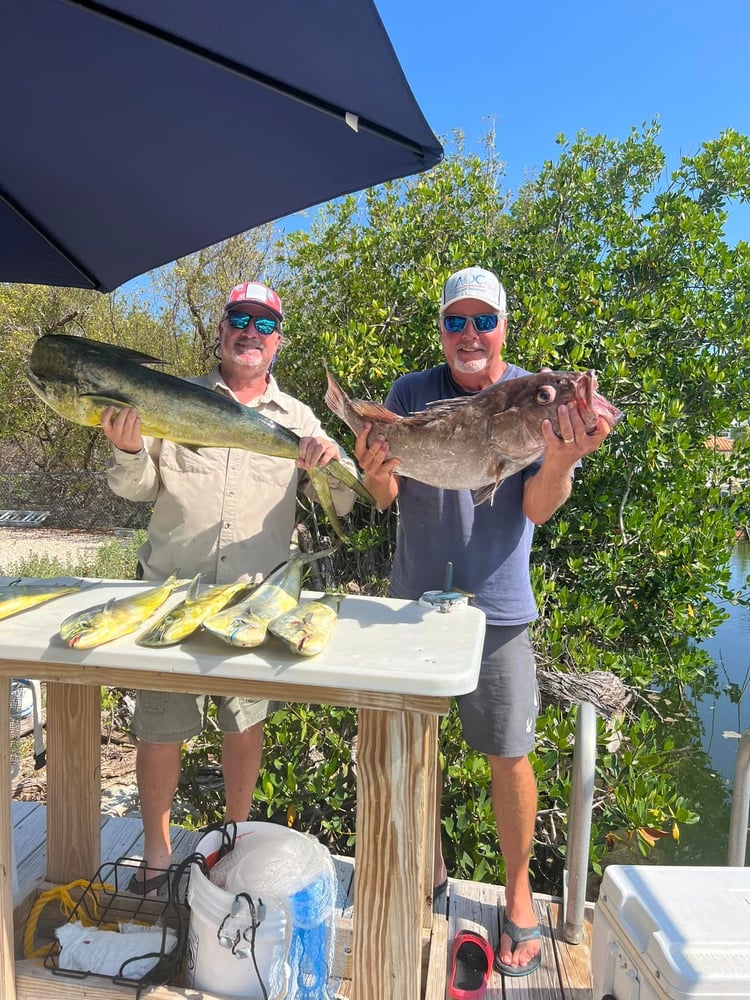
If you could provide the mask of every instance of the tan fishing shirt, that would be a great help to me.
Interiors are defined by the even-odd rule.
[[[186,579],[202,572],[205,582],[224,583],[265,574],[288,557],[295,521],[297,489],[313,497],[307,474],[288,459],[267,456],[239,449],[202,448],[195,452],[166,440],[145,437],[142,452],[130,454],[114,449],[107,480],[114,493],[132,501],[155,502],[147,540],[138,553],[146,581],[161,581],[173,572]],[[265,394],[247,404],[301,436],[327,436],[310,407],[282,391],[272,376]],[[348,514],[354,502],[354,493],[331,478],[331,491],[338,514]],[[217,369],[188,381],[233,397]],[[343,463],[353,472],[356,466],[342,453]]]

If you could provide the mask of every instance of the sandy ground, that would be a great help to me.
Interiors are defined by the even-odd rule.
[[[0,527],[0,572],[30,555],[40,554],[66,561],[74,554],[89,554],[95,551],[99,546],[113,537],[112,533],[62,530],[42,527],[28,528]]]

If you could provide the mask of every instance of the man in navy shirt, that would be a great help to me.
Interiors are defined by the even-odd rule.
[[[464,738],[472,747],[488,755],[491,772],[493,808],[506,869],[506,900],[503,931],[495,956],[495,969],[511,976],[527,975],[540,965],[541,940],[530,897],[529,866],[536,816],[536,782],[528,756],[533,747],[538,704],[535,663],[527,626],[538,616],[528,569],[534,526],[548,520],[570,496],[574,467],[603,442],[611,427],[602,417],[589,435],[574,404],[558,408],[560,438],[546,420],[543,429],[546,445],[544,458],[504,481],[492,501],[476,506],[470,490],[442,490],[399,475],[397,459],[388,458],[388,445],[381,437],[367,446],[368,423],[357,437],[355,455],[364,473],[364,483],[382,510],[399,498],[399,523],[391,582],[391,596],[417,600],[424,591],[440,589],[448,562],[453,563],[453,585],[476,596],[473,602],[486,613],[487,627],[477,691],[457,698]],[[449,277],[444,286],[440,311],[440,339],[446,362],[426,371],[410,373],[395,380],[385,406],[402,416],[422,410],[432,401],[474,394],[497,382],[528,374],[501,359],[507,331],[506,293],[494,272],[469,266]],[[437,822],[435,852],[435,894],[443,892],[448,882]]]

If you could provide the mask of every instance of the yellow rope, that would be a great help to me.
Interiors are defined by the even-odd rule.
[[[49,951],[50,942],[34,949],[34,939],[40,914],[49,902],[59,901],[60,909],[67,919],[79,902],[71,896],[71,890],[90,887],[93,894],[93,902],[90,908],[93,912],[93,919],[82,912],[79,916],[80,922],[87,926],[96,926],[99,910],[97,893],[102,891],[114,893],[116,888],[106,883],[91,883],[85,879],[79,879],[65,885],[57,886],[41,893],[31,910],[26,925],[23,941],[24,959],[45,957]],[[117,930],[118,924],[101,925],[102,929]]]

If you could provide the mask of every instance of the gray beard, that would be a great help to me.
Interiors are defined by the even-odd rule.
[[[456,359],[454,362],[456,369],[463,374],[475,374],[482,371],[487,367],[488,359],[485,354],[473,361],[464,361]]]

